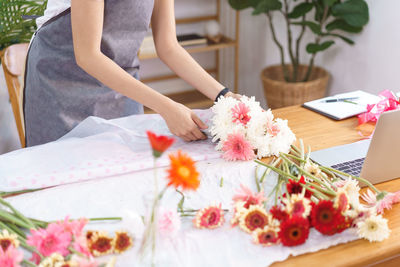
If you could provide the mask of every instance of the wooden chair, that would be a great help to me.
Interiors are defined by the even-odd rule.
[[[5,76],[5,78],[8,89],[10,100],[12,107],[16,123],[21,144],[22,148],[26,146],[25,141],[25,134],[23,112],[23,83],[21,77],[24,77],[25,63],[29,44],[25,43],[20,44],[12,45],[1,51],[0,52],[1,66],[2,64]]]

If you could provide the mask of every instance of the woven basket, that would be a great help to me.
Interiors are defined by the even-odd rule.
[[[324,97],[326,94],[327,85],[330,77],[329,73],[320,67],[314,67],[311,74],[309,81],[305,82],[288,83],[284,79],[281,65],[276,65],[265,68],[262,72],[261,77],[263,82],[265,95],[269,108],[273,109],[300,104],[309,101]],[[307,66],[302,64],[299,68],[299,77],[303,77],[307,71]],[[289,71],[291,74],[292,67],[287,65]]]

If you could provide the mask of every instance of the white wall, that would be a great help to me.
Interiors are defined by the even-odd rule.
[[[316,64],[325,68],[331,73],[332,77],[329,89],[329,94],[333,94],[360,89],[373,93],[378,93],[384,89],[389,89],[396,92],[400,91],[400,72],[399,68],[400,56],[400,32],[399,28],[400,20],[398,13],[400,6],[400,1],[396,0],[377,1],[367,0],[370,10],[370,21],[362,33],[350,36],[356,43],[353,47],[340,40],[335,40],[336,44],[323,53],[316,56]],[[251,17],[250,11],[242,12],[242,27],[247,33],[242,34],[241,71],[259,72],[259,67],[280,63],[280,59],[277,48],[271,39],[265,16]],[[241,77],[241,85],[247,88],[254,88],[249,93],[260,95],[260,81],[253,79],[254,75],[250,74],[252,78],[246,77]],[[285,33],[285,25],[282,19],[277,19],[277,31],[280,39],[286,46]],[[303,42],[303,46],[312,40],[312,36],[308,34]],[[303,48],[303,62],[308,62],[308,56]],[[259,43],[265,45],[264,50],[258,50]],[[260,54],[259,60],[253,54]],[[266,44],[264,34],[268,37]],[[256,48],[252,45],[257,42]],[[274,15],[280,18],[279,14]],[[254,68],[249,70],[249,66]]]

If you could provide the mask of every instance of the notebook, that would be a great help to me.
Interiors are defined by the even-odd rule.
[[[302,106],[311,110],[319,113],[335,120],[340,120],[348,118],[362,113],[366,111],[367,104],[374,104],[380,101],[381,99],[379,96],[372,94],[359,90],[351,92],[335,95],[312,101],[304,103]],[[323,101],[338,98],[352,98],[354,97],[358,97],[358,99],[351,100],[350,102],[346,102],[340,101],[327,103]]]

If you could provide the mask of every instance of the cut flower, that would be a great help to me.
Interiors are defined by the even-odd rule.
[[[102,231],[97,231],[95,232],[91,232],[91,235],[88,243],[91,254],[95,256],[100,256],[109,254],[113,253],[114,247],[114,242],[115,242],[114,238],[109,237],[107,233]]]
[[[325,235],[332,235],[338,232],[341,228],[345,221],[345,219],[338,210],[335,209],[332,201],[326,200],[321,200],[313,206],[311,214],[312,225],[321,233]]]
[[[255,206],[253,205],[248,209],[244,211],[240,219],[240,223],[239,224],[240,228],[246,232],[250,233],[257,229],[262,229],[266,226],[267,226],[272,217],[267,213],[263,207],[259,206]]]
[[[359,236],[359,237],[364,238],[370,241],[370,242],[379,241],[379,242],[384,240],[388,238],[390,233],[390,229],[388,228],[387,219],[383,218],[382,215],[372,215],[364,220],[357,223],[357,232]]]
[[[168,177],[169,181],[168,186],[174,186],[175,188],[182,187],[182,189],[187,189],[196,190],[200,183],[199,178],[198,180],[199,174],[196,169],[195,163],[188,155],[179,151],[175,154],[169,154],[170,162],[170,168],[168,171]]]
[[[225,222],[224,213],[224,212],[221,207],[221,204],[217,205],[213,205],[202,209],[198,211],[194,219],[193,220],[194,226],[201,229],[201,228],[214,229],[219,227]]]
[[[114,239],[114,251],[117,253],[122,253],[126,251],[133,246],[133,241],[132,239],[127,232],[123,231],[116,231]]]
[[[245,161],[254,159],[255,156],[254,151],[250,143],[245,138],[242,133],[235,133],[228,135],[227,139],[223,144],[222,151],[224,151],[223,158],[230,161],[240,160]]]
[[[285,246],[296,246],[305,243],[308,237],[309,233],[309,223],[308,219],[298,216],[294,216],[286,220],[281,222],[280,227],[279,236],[281,243]]]
[[[163,136],[163,135],[158,136],[154,133],[150,131],[148,131],[146,132],[152,148],[153,150],[153,156],[156,158],[160,157],[175,141],[176,140],[167,136]]]
[[[253,239],[256,244],[260,244],[264,246],[268,246],[279,243],[279,238],[278,234],[279,232],[279,228],[271,227],[267,226],[263,228],[265,229],[256,229],[253,233]]]
[[[0,234],[0,247],[4,250],[2,251],[7,251],[7,249],[11,246],[15,247],[13,248],[18,248],[20,243],[19,242],[18,237],[17,235],[13,233],[9,233],[8,231],[4,229]]]

